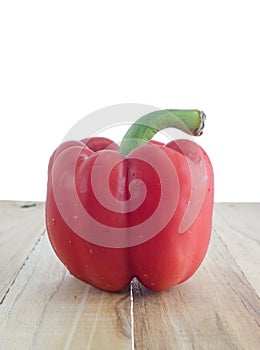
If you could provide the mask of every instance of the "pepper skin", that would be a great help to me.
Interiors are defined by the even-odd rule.
[[[72,275],[98,288],[108,291],[119,291],[127,286],[135,276],[145,287],[155,291],[166,290],[188,279],[198,268],[206,255],[211,233],[214,190],[213,171],[209,158],[203,149],[191,140],[177,140],[167,144],[151,141],[130,151],[127,155],[120,154],[118,145],[105,138],[94,137],[80,141],[69,141],[60,145],[53,154],[49,162],[46,210],[46,223],[50,241],[57,255]],[[100,223],[106,232],[101,234],[95,231],[92,221]],[[78,207],[82,207],[89,216],[83,216]],[[104,174],[108,174],[107,181],[104,181]],[[143,223],[148,223],[146,227],[142,228]],[[75,161],[73,154],[78,154]]]

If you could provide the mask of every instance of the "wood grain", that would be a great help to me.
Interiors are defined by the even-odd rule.
[[[24,263],[34,246],[45,230],[44,217],[44,204],[42,203],[0,201],[0,283],[0,304],[11,286]]]
[[[96,289],[70,276],[53,252],[46,234],[43,234],[44,226],[44,203],[37,203],[36,207],[25,202],[0,202],[0,289],[1,293],[0,314],[0,349],[141,349],[214,349],[218,350],[233,349],[249,350],[259,349],[260,338],[259,327],[259,262],[259,204],[245,204],[219,203],[215,205],[214,218],[214,227],[210,247],[206,258],[201,267],[190,280],[167,291],[158,293],[149,291],[135,280],[131,283],[131,288],[119,293],[107,293]]]
[[[16,281],[14,287],[8,294],[5,301],[5,325],[2,325],[4,332],[2,336],[4,346],[9,349],[11,343],[14,348],[20,348],[22,334],[24,338],[24,348],[29,349],[98,349],[104,347],[109,340],[109,348],[113,349],[116,342],[123,349],[129,349],[131,343],[129,322],[117,324],[119,315],[113,310],[117,309],[119,314],[123,313],[121,319],[127,319],[130,307],[127,303],[128,293],[124,295],[110,294],[100,291],[71,277],[52,253],[46,235],[35,250]],[[15,329],[19,329],[19,333],[14,333]],[[119,309],[118,304],[123,305]]]
[[[206,259],[195,275],[187,282],[168,291],[156,294],[146,289],[136,281],[133,286],[134,308],[134,336],[136,349],[239,349],[260,349],[259,314],[260,306],[259,297],[251,286],[257,286],[259,275],[259,265],[256,260],[257,256],[255,244],[259,245],[258,230],[259,205],[227,204],[217,204],[214,219],[214,227],[210,247]],[[248,271],[251,278],[252,285],[247,280]],[[242,246],[243,253],[237,249]],[[230,233],[227,238],[225,235],[226,231]],[[239,236],[235,233],[239,227]],[[226,218],[227,223],[222,219],[220,217]],[[239,215],[235,212],[237,207]],[[225,244],[221,238],[224,237]]]
[[[51,248],[46,234],[38,239],[21,267],[16,266],[17,270],[16,276],[0,307],[0,349],[113,349],[131,349],[130,295],[128,290],[121,293],[108,293],[100,291],[70,276],[64,267],[59,261]],[[22,209],[18,206],[14,206],[13,218]],[[28,221],[32,219],[28,213]]]
[[[216,230],[223,243],[227,248],[246,277],[249,282],[260,296],[260,280],[259,276],[260,272],[260,211],[260,203],[216,203],[214,209],[214,227]]]

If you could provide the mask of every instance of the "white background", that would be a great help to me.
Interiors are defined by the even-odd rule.
[[[259,36],[260,28],[258,0],[184,1],[140,1],[69,1],[63,0],[27,1],[9,0],[0,2],[0,148],[1,152],[0,199],[45,200],[48,161],[52,152],[72,126],[87,114],[108,105],[131,102],[149,104],[162,108],[202,108],[207,114],[206,133],[197,140],[207,151],[213,163],[215,174],[215,201],[260,201],[259,177],[259,113],[260,71]]]

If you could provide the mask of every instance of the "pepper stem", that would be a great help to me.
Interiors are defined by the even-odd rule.
[[[123,139],[121,143],[119,152],[125,156],[130,153],[133,149],[146,144],[158,132],[166,128],[173,127],[192,135],[197,136],[201,135],[203,130],[206,116],[203,111],[195,110],[181,110],[167,109],[152,112],[138,119],[128,130]]]

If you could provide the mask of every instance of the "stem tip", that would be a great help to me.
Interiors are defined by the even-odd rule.
[[[205,125],[206,115],[203,111],[200,111],[200,116],[201,122],[199,127],[195,133],[195,136],[201,136],[203,133],[203,129]]]

